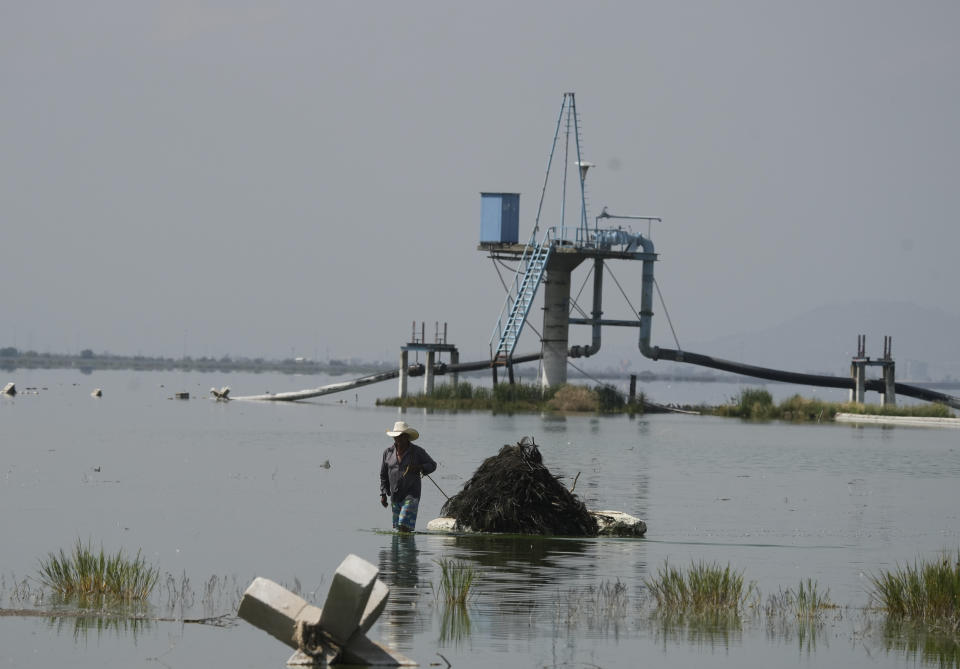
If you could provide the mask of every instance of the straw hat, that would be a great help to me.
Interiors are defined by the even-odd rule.
[[[419,432],[415,429],[411,427],[404,421],[396,421],[392,430],[386,431],[386,434],[391,437],[396,437],[403,433],[405,433],[409,435],[411,441],[416,440],[419,436]]]

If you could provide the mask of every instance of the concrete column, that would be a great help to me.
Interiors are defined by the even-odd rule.
[[[399,372],[399,386],[398,397],[402,399],[407,397],[408,365],[408,351],[402,349],[401,354]]]
[[[459,354],[458,350],[452,350],[450,353],[450,362],[451,366],[455,366],[459,364]],[[458,384],[459,377],[458,372],[454,371],[452,374],[451,382],[455,389]]]
[[[429,350],[426,354],[425,378],[424,383],[424,394],[428,395],[433,392],[434,386],[434,373],[435,351]]]
[[[855,386],[852,392],[851,401],[858,403],[863,404],[865,400],[865,391],[866,369],[865,363],[855,361],[852,365],[852,372],[854,379]]]
[[[883,375],[885,391],[884,394],[884,405],[891,406],[896,406],[895,383],[895,364],[892,362],[883,365]]]
[[[541,387],[551,387],[565,383],[567,379],[567,364],[570,288],[570,269],[548,269],[544,284],[544,310],[542,334],[543,360],[541,382]]]

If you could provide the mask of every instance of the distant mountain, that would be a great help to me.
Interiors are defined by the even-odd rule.
[[[692,344],[686,347],[691,351],[758,365],[798,371],[842,375],[848,374],[850,360],[856,351],[858,333],[866,335],[866,355],[874,359],[882,356],[884,335],[892,336],[892,353],[897,365],[897,379],[905,381],[960,379],[960,317],[938,310],[899,301],[858,301],[822,306],[768,329],[731,335]]]

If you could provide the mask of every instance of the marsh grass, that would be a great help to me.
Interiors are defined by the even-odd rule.
[[[30,579],[26,578],[18,579],[15,575],[11,574],[11,580],[8,584],[6,576],[0,575],[0,604],[4,603],[4,600],[14,605],[31,604],[35,606],[42,605],[44,598],[44,588],[31,585]]]
[[[767,602],[766,613],[770,616],[790,614],[799,620],[819,620],[826,611],[838,608],[830,599],[828,588],[825,592],[820,591],[818,583],[812,579],[800,580],[797,589],[790,588],[770,597]]]
[[[596,392],[587,387],[568,384],[564,384],[557,389],[555,394],[547,403],[546,407],[551,410],[558,411],[583,412],[596,412],[599,408],[599,401]]]
[[[757,596],[756,586],[752,582],[745,584],[742,573],[733,569],[728,565],[722,568],[718,564],[692,563],[685,572],[669,565],[666,561],[654,579],[644,581],[660,610],[685,613],[739,612],[751,598]]]
[[[585,623],[588,629],[605,631],[618,629],[627,620],[629,612],[629,598],[626,585],[618,579],[614,582],[602,581],[596,586],[592,585],[579,589],[572,589],[559,595],[556,600],[556,623],[569,631],[578,627],[581,623]]]
[[[644,413],[645,394],[640,393],[633,403],[627,403],[624,394],[613,386],[599,384],[593,388],[581,385],[567,384],[545,388],[538,384],[516,383],[500,383],[494,387],[474,386],[468,382],[460,382],[456,384],[438,384],[430,394],[411,395],[405,398],[381,398],[376,401],[378,406],[389,406],[430,408],[446,410],[488,410],[498,413],[552,411],[561,412]]]
[[[101,547],[98,553],[94,551],[89,542],[85,546],[78,538],[71,555],[60,549],[59,554],[51,552],[46,560],[40,560],[39,572],[40,582],[65,599],[86,599],[92,597],[102,597],[125,602],[148,599],[159,579],[159,570],[146,563],[139,550],[133,559],[124,556],[122,549],[114,555],[107,555]]]
[[[430,394],[422,394],[410,395],[404,398],[381,398],[376,401],[377,406],[419,407],[449,410],[491,410],[495,412],[530,411],[542,410],[545,402],[553,396],[555,390],[532,384],[518,383],[514,384],[502,383],[493,388],[474,386],[468,382],[460,382],[456,384],[437,384]]]
[[[960,549],[954,558],[947,551],[939,558],[932,561],[915,561],[913,565],[900,566],[894,571],[886,571],[870,577],[872,600],[893,619],[925,625],[929,628],[947,633],[956,638],[960,635]]]
[[[953,412],[945,405],[933,403],[902,406],[892,406],[868,404],[829,402],[812,398],[804,398],[798,394],[790,397],[778,404],[774,404],[772,396],[767,390],[760,388],[745,388],[727,404],[712,408],[707,408],[702,412],[725,417],[736,417],[752,420],[782,420],[796,422],[816,422],[833,421],[837,413],[848,413],[878,415],[945,418],[953,416]]]
[[[449,604],[465,605],[474,594],[473,587],[476,581],[477,572],[472,565],[447,558],[440,558],[435,561],[441,570],[439,587],[435,591],[437,598]]]

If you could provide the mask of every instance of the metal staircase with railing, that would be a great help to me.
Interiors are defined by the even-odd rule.
[[[553,228],[546,232],[540,244],[536,242],[535,232],[521,257],[519,268],[515,278],[513,287],[507,297],[490,340],[491,360],[495,363],[505,364],[510,360],[524,325],[531,306],[542,280],[554,241]]]

